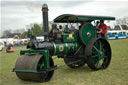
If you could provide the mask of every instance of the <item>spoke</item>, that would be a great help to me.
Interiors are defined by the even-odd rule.
[[[99,61],[103,59],[104,57],[105,56],[100,56],[100,57]]]
[[[98,61],[95,65],[96,67],[98,65]]]
[[[94,53],[96,52],[92,51],[93,54],[96,54]]]
[[[98,66],[99,68],[101,65],[99,61]]]
[[[102,66],[104,62],[103,59],[99,61],[95,64],[95,66],[100,67]]]
[[[94,58],[94,64],[97,64],[95,63],[102,61],[100,60],[104,61],[104,57],[103,57],[99,59],[95,59],[97,57],[92,57]]]
[[[94,55],[93,58],[95,58],[96,57],[100,55]]]
[[[100,59],[103,61],[101,62],[104,62],[104,58]]]
[[[104,46],[104,44],[102,44],[102,49]]]
[[[93,47],[92,54],[97,55],[98,53]]]
[[[99,43],[99,47],[100,51],[103,51],[104,49],[104,44],[100,42]]]
[[[98,61],[95,65],[96,67],[100,67],[101,66],[99,62]]]
[[[44,68],[43,67],[43,65],[40,65],[40,69]]]
[[[99,50],[101,51],[102,50],[102,46],[100,40],[99,42]]]
[[[101,66],[104,62],[104,58],[100,60],[100,61]]]
[[[98,47],[100,50],[101,52],[103,50],[104,46],[104,44],[100,41],[98,41]]]
[[[40,69],[44,68],[44,63],[40,64],[39,65]]]
[[[106,51],[104,47],[102,50],[102,51],[105,55],[105,52],[107,52],[107,49]]]
[[[95,42],[95,46],[97,47],[98,46],[98,42]]]
[[[94,46],[93,46],[95,50],[99,53],[99,50]]]
[[[106,60],[105,59],[107,58],[106,51],[107,53],[107,49],[105,47],[105,43],[103,43],[103,42],[99,40],[95,42],[92,49],[92,58],[94,66],[96,66],[96,68],[98,68],[102,67],[105,63]]]

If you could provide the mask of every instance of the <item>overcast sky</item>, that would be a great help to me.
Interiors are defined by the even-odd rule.
[[[91,15],[95,15],[110,16],[114,16],[117,18],[123,17],[124,16],[128,16],[128,0],[1,0],[1,15],[0,20],[1,18],[0,25],[1,23],[0,32],[0,37],[2,32],[3,31],[7,29],[15,29],[26,28],[26,25],[28,25],[31,23],[40,23],[42,22],[42,18],[41,7],[43,3],[47,3],[49,8],[49,20],[51,21],[56,17],[59,15],[64,14],[74,14]]]

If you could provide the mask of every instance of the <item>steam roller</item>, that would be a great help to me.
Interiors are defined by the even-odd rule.
[[[58,68],[56,64],[55,66],[53,61],[52,56],[55,56],[59,58],[63,58],[65,63],[68,67],[73,69],[82,67],[86,64],[93,70],[98,70],[105,69],[109,66],[111,59],[111,48],[108,41],[107,42],[106,38],[96,37],[96,33],[95,28],[91,23],[96,21],[94,20],[115,20],[115,17],[105,16],[98,16],[82,15],[64,14],[59,16],[54,19],[54,22],[51,27],[51,29],[49,32],[48,15],[48,9],[49,11],[47,4],[43,4],[42,8],[43,22],[43,30],[42,35],[44,36],[44,40],[42,41],[39,40],[32,34],[30,39],[27,45],[27,49],[26,50],[22,50],[20,51],[20,55],[17,60],[15,66],[13,70],[13,72],[15,72],[17,77],[22,80],[28,81],[45,82],[49,81],[52,77],[54,73],[54,70]],[[65,26],[60,26],[63,24]]]

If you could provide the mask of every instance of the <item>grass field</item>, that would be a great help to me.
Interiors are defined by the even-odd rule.
[[[16,60],[19,55],[19,51],[22,49],[25,49],[25,47],[15,47],[15,52],[13,53],[7,53],[6,54],[5,49],[0,53],[0,85],[128,85],[128,39],[122,39],[118,40],[109,40],[110,44],[111,44],[112,52],[112,58],[110,66],[105,70],[95,71],[90,70],[86,64],[84,67],[83,67],[76,69],[72,69],[66,66],[65,64],[64,64],[63,59],[59,59],[57,58],[54,60],[57,65],[61,66],[61,65],[65,65],[56,70],[55,69],[55,73],[53,77],[49,82],[43,83],[31,82],[23,81],[17,78],[18,77],[14,74],[16,73],[11,72],[14,67]]]

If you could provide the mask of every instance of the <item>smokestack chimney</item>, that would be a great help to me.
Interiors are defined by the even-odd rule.
[[[43,4],[42,9],[43,22],[44,35],[45,41],[48,41],[48,34],[49,30],[48,25],[48,5],[47,4]]]

